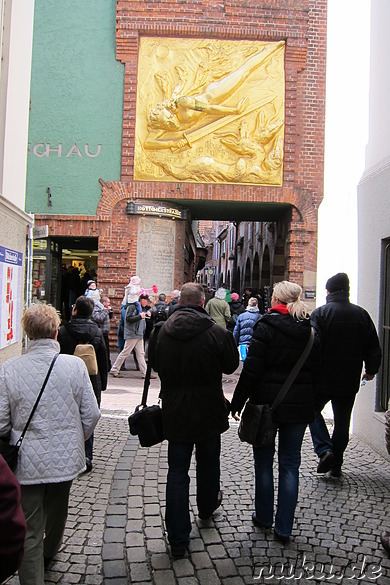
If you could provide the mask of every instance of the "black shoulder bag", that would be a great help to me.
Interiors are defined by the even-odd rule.
[[[272,405],[266,404],[255,404],[248,400],[242,413],[238,433],[240,440],[259,447],[270,445],[274,439],[276,426],[273,420],[273,413],[283,400],[310,353],[314,340],[314,328],[311,329],[309,340],[303,352],[290,373],[276,397]]]
[[[150,447],[164,441],[162,421],[162,408],[158,405],[147,406],[147,397],[150,384],[150,378],[152,366],[152,354],[151,347],[149,344],[149,358],[145,377],[143,393],[140,405],[137,406],[133,414],[130,415],[128,419],[130,434],[138,436],[141,447]],[[153,344],[155,346],[157,334],[160,328],[157,325],[154,329],[154,335]]]
[[[20,437],[15,445],[8,444],[10,439],[0,438],[0,453],[12,471],[16,471],[15,470],[17,466],[19,451],[23,440],[30,423],[35,412],[41,397],[50,375],[58,355],[57,353],[53,359],[51,363],[40,391],[35,402],[25,426]]]

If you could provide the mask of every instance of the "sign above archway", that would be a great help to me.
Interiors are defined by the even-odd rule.
[[[209,39],[158,38],[143,37],[140,42],[138,68],[134,179],[140,181],[220,183],[266,185],[281,186],[283,174],[284,107],[285,84],[284,79],[284,42],[232,41]]]

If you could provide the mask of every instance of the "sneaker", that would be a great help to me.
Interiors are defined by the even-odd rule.
[[[335,467],[337,466],[330,468],[330,476],[336,478],[340,478],[342,474],[341,467]]]
[[[200,520],[209,520],[212,516],[212,515],[221,505],[223,498],[223,494],[221,490],[218,492],[217,499],[217,504],[213,511],[212,510],[211,514],[203,514],[199,512],[198,516]]]
[[[110,370],[109,373],[110,374],[114,376],[115,377],[120,377],[120,372],[119,372],[115,370]]]
[[[321,454],[320,458],[317,469],[317,473],[321,474],[323,473],[327,473],[331,468],[335,460],[335,457],[332,451],[326,451],[322,456]]]

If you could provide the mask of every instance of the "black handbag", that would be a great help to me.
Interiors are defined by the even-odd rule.
[[[310,353],[314,340],[314,328],[311,329],[309,340],[303,352],[290,373],[276,397],[272,405],[266,404],[255,404],[248,400],[242,413],[238,430],[238,434],[241,441],[245,442],[258,447],[264,447],[270,445],[274,440],[277,425],[273,422],[273,413],[283,400]]]
[[[138,437],[141,447],[150,447],[164,441],[162,419],[162,408],[158,405],[147,406],[147,396],[150,383],[150,378],[152,366],[151,351],[151,347],[149,344],[149,359],[145,377],[143,393],[140,405],[137,406],[133,414],[130,415],[128,419],[130,434]],[[159,329],[155,327],[155,332]]]
[[[9,437],[0,437],[0,456],[1,454],[13,473],[16,469],[18,460],[19,450],[29,425],[37,407],[54,365],[54,364],[59,354],[56,354],[51,363],[40,391],[21,435],[15,445],[9,444]]]

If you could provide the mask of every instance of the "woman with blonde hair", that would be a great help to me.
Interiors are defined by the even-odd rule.
[[[19,580],[21,585],[44,585],[44,569],[49,564],[60,548],[67,518],[69,493],[72,481],[86,469],[84,442],[92,433],[101,415],[99,411],[86,366],[80,358],[69,355],[59,355],[60,347],[56,339],[60,320],[56,311],[51,305],[33,304],[26,310],[22,320],[22,326],[29,339],[27,353],[4,362],[0,369],[0,437],[9,436],[10,444],[17,444],[51,366],[51,371],[20,448],[18,462],[15,474],[21,485],[21,502],[27,525],[27,532],[23,559],[19,569]]]
[[[276,434],[279,434],[278,449],[279,477],[277,508],[274,527],[275,538],[286,543],[291,535],[298,496],[299,472],[302,442],[307,424],[314,419],[313,397],[314,393],[313,375],[317,365],[318,345],[316,339],[309,356],[288,391],[285,397],[273,414],[275,429],[274,441],[271,445],[262,447],[253,446],[255,473],[255,511],[252,516],[253,525],[264,528],[271,528],[274,522],[274,495],[273,464]],[[231,411],[235,419],[249,398],[255,404],[272,404],[285,381],[307,345],[311,332],[308,307],[301,300],[302,289],[299,285],[286,281],[275,284],[271,302],[271,309],[255,325],[251,342],[246,360],[231,402]]]

